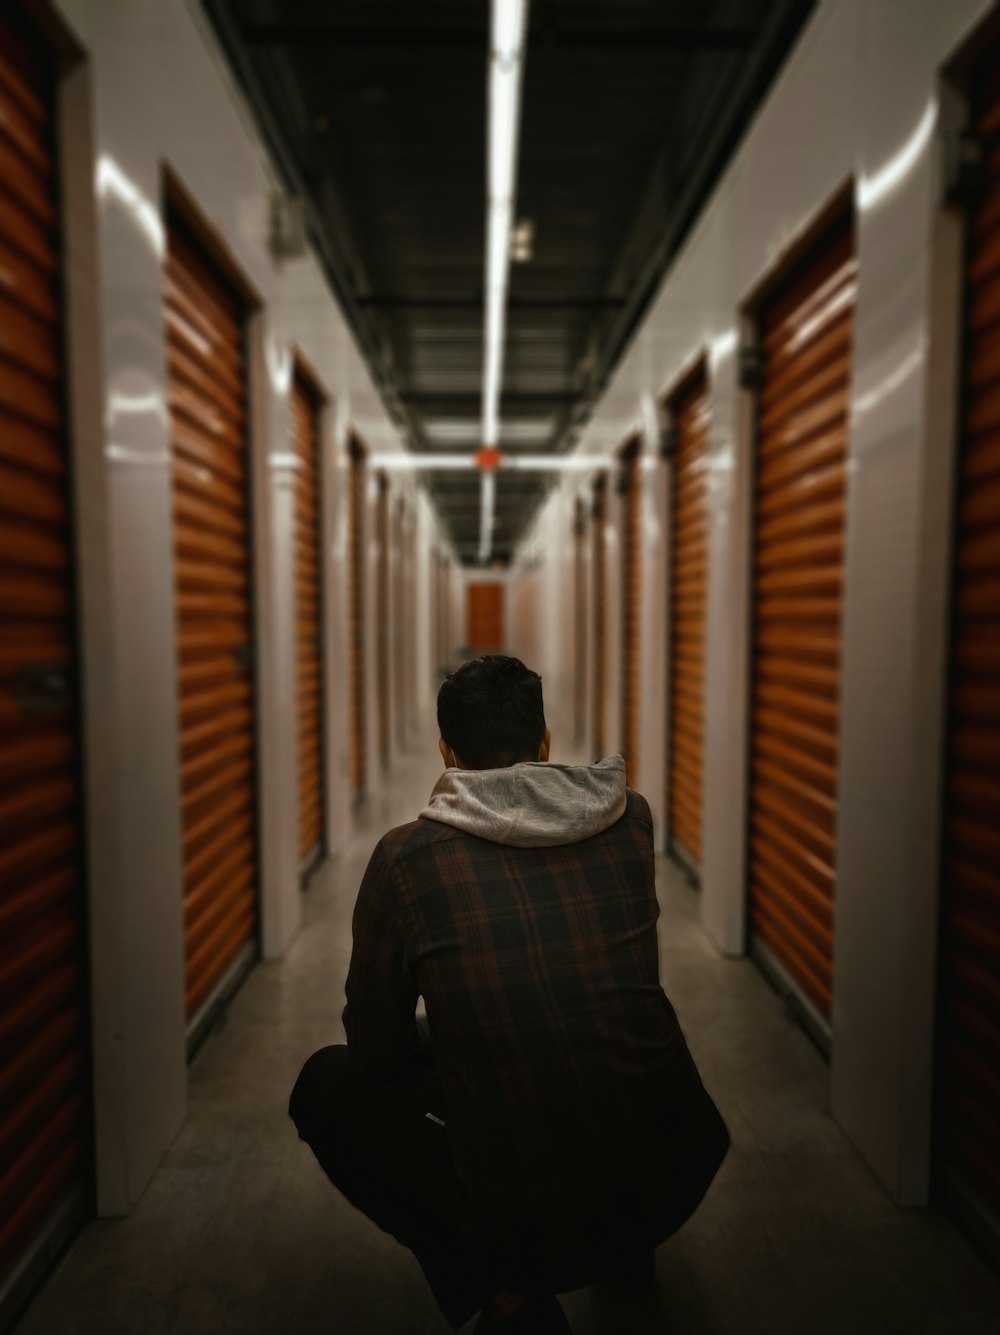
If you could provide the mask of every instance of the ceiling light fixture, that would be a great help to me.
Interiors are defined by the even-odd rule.
[[[484,342],[481,436],[481,445],[494,447],[499,441],[499,401],[502,381],[506,299],[509,273],[511,229],[513,221],[522,72],[526,32],[527,0],[492,0],[488,106],[488,164],[486,226]],[[490,560],[495,480],[484,471],[481,487],[481,534],[479,557],[484,563]]]
[[[432,471],[471,471],[476,468],[474,456],[466,453],[420,453],[407,451],[390,453],[375,453],[369,457],[370,467],[375,470],[409,472]]]
[[[442,418],[430,418],[422,421],[423,432],[428,441],[437,444],[478,445],[481,423],[478,419]],[[499,445],[535,443],[541,445],[549,440],[555,429],[555,419],[550,417],[503,420],[499,426]]]

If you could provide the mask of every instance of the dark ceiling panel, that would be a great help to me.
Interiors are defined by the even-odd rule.
[[[282,0],[203,0],[292,189],[306,198],[314,239],[387,405],[414,449],[475,448],[481,383],[488,0]],[[570,447],[677,249],[812,9],[813,0],[599,0],[533,0],[525,65],[517,214],[535,223],[532,261],[512,266],[501,417],[509,432],[503,450],[562,451]],[[553,475],[499,472],[495,555],[508,557],[552,483]],[[428,485],[461,552],[472,561],[478,546],[479,476],[473,472],[429,474]]]

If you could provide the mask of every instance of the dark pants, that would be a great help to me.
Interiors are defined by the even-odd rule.
[[[355,1207],[414,1253],[446,1318],[456,1330],[487,1303],[504,1284],[492,1268],[488,1224],[479,1218],[453,1166],[445,1128],[425,1114],[442,1115],[442,1089],[429,1052],[407,1079],[380,1086],[364,1081],[352,1070],[346,1046],[330,1046],[317,1051],[306,1063],[293,1090],[288,1109],[302,1140],[309,1144],[330,1180]]]
[[[561,1174],[544,1195],[543,1212],[526,1216],[520,1229],[494,1227],[475,1207],[455,1169],[445,1127],[433,1119],[443,1114],[443,1091],[428,1046],[405,1076],[388,1084],[372,1084],[355,1073],[344,1045],[319,1050],[307,1061],[292,1092],[289,1110],[302,1140],[309,1144],[330,1180],[352,1204],[414,1253],[445,1316],[456,1330],[500,1290],[573,1289],[614,1274],[674,1232],[697,1207],[727,1150],[729,1137],[685,1050],[678,1077],[674,1110],[647,1108],[656,1125],[640,1142],[662,1144],[671,1159],[656,1172],[643,1173],[645,1151],[639,1149],[640,1164],[630,1163],[628,1128],[590,1157],[595,1165],[599,1156],[606,1169],[603,1217],[596,1204],[594,1173]],[[639,1101],[625,1119],[639,1132]],[[545,1224],[556,1237],[533,1236],[532,1225]],[[597,1114],[601,1126],[615,1125],[615,1112]],[[579,1199],[570,1199],[565,1188],[575,1182]],[[533,1261],[546,1255],[551,1261],[536,1268]],[[551,1257],[562,1249],[563,1261],[552,1265]],[[633,1186],[616,1195],[618,1181]],[[516,1189],[530,1195],[529,1183]]]

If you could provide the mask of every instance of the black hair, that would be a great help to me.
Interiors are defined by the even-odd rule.
[[[499,768],[536,758],[546,729],[544,714],[541,678],[516,658],[498,655],[488,655],[465,663],[445,679],[438,694],[437,715],[441,737],[465,766],[476,769]]]

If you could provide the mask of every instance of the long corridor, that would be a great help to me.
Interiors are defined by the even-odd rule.
[[[127,1220],[95,1220],[85,1230],[17,1330],[18,1335],[441,1335],[448,1331],[411,1256],[344,1202],[326,1181],[286,1116],[287,1095],[304,1058],[323,1043],[343,1041],[341,1014],[354,896],[371,848],[384,829],[414,817],[441,768],[433,733],[405,752],[382,795],[364,809],[353,844],[318,875],[306,893],[305,923],[285,960],[258,966],[192,1064],[188,1121],[138,1206]],[[995,1335],[1000,1285],[944,1217],[933,1211],[902,1211],[893,1205],[828,1115],[828,1067],[750,961],[721,958],[705,939],[696,919],[695,895],[670,861],[659,860],[661,972],[705,1079],[732,1129],[733,1150],[699,1213],[658,1255],[658,1292],[636,1299],[595,1288],[562,1299],[575,1335],[884,1335]]]
[[[441,682],[465,661],[502,651],[542,678],[558,761],[617,756],[650,805],[660,881],[664,983],[733,1135],[732,1152],[697,1217],[660,1250],[658,1294],[632,1306],[598,1289],[564,1296],[574,1331],[788,1335],[1000,1331],[1000,0],[114,0],[4,0],[0,7],[0,1335],[441,1332],[444,1326],[414,1261],[337,1197],[287,1119],[288,1092],[309,1053],[340,1038],[352,910],[365,862],[381,832],[421,810],[440,765],[431,724]],[[578,1155],[553,1196],[595,1186],[604,1163]],[[531,998],[522,1013],[567,1021],[574,1005]]]

